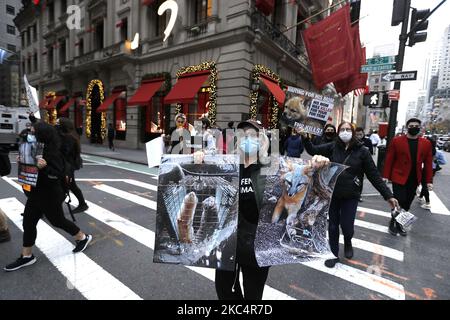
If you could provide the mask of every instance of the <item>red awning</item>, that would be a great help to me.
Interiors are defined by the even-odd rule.
[[[48,110],[55,109],[58,104],[66,97],[63,96],[55,96],[57,97],[53,99],[47,107]]]
[[[77,98],[72,98],[58,111],[61,113],[63,113],[67,111],[75,102]]]
[[[261,12],[267,16],[273,13],[275,8],[275,0],[256,0],[255,7]]]
[[[128,105],[129,106],[135,106],[144,105],[148,104],[151,99],[155,94],[161,87],[165,80],[160,78],[158,79],[150,80],[142,82],[141,86],[137,91],[133,97],[129,100]]]
[[[210,75],[210,71],[203,71],[187,74],[179,78],[179,79],[170,92],[164,100],[166,104],[179,103],[189,103],[193,102],[198,92],[202,85],[203,85]]]
[[[121,95],[121,92],[113,92],[109,97],[105,99],[103,103],[97,108],[97,112],[99,113],[101,112],[105,112],[108,110],[109,106],[113,104],[117,98]]]
[[[283,105],[285,100],[286,95],[285,93],[275,81],[267,77],[263,76],[260,77],[260,78],[273,95],[278,102],[279,104]]]

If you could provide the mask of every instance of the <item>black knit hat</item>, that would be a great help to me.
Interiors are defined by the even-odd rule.
[[[406,126],[410,125],[408,124],[412,122],[417,122],[421,125],[422,123],[420,119],[416,118],[411,118],[406,122]]]

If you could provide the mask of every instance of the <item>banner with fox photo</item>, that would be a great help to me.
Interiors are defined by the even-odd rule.
[[[35,142],[27,142],[20,144],[19,148],[18,171],[18,182],[23,185],[26,190],[32,187],[36,187],[37,182],[38,178],[38,171],[37,163],[39,158],[42,158],[44,146],[44,144]]]
[[[327,123],[333,110],[334,104],[334,99],[330,97],[325,96],[299,88],[293,87],[288,87],[286,94],[286,100],[284,110],[280,118],[280,127],[282,128],[291,127],[295,129],[303,130],[303,131],[320,137],[323,133],[325,124]]]
[[[335,184],[338,177],[347,166],[334,163],[320,169],[314,168],[307,163],[297,158],[280,157],[274,160],[279,162],[274,164],[274,170],[266,175],[265,188],[259,218],[255,243],[256,258],[259,266],[267,266],[300,263],[320,258],[326,259],[332,257],[327,238],[327,216]]]
[[[153,261],[157,263],[168,263],[219,269],[233,271],[235,266],[238,216],[239,184],[239,155],[205,155],[202,164],[194,164],[194,155],[173,155],[167,154],[162,156],[158,180],[158,186],[155,247]]]

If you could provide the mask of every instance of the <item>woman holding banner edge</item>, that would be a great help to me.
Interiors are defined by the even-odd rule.
[[[336,258],[324,261],[327,267],[332,268],[339,262],[339,227],[340,225],[344,236],[344,254],[347,259],[351,259],[353,255],[352,239],[354,234],[354,224],[359,200],[361,193],[360,189],[364,173],[373,185],[380,193],[386,201],[390,204],[391,208],[398,208],[399,204],[383,180],[375,165],[368,149],[357,141],[355,130],[352,124],[344,121],[338,127],[338,137],[335,141],[321,145],[313,145],[308,135],[301,133],[304,137],[304,144],[305,148],[310,155],[321,155],[327,157],[333,162],[345,165],[349,167],[338,177],[329,210],[329,242],[331,250]]]

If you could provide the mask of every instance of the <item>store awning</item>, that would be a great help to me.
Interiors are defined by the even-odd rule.
[[[59,111],[60,113],[64,113],[65,112],[74,104],[77,99],[78,98],[71,98]]]
[[[57,96],[48,104],[47,108],[48,110],[55,109],[58,104],[66,97],[64,96]]]
[[[128,106],[132,106],[147,105],[152,98],[155,94],[161,87],[165,80],[161,78],[158,79],[143,81],[140,88],[139,88],[135,94],[128,102]]]
[[[166,96],[164,100],[166,104],[179,103],[189,103],[193,102],[198,92],[202,85],[203,85],[210,75],[210,71],[202,71],[200,72],[190,73],[183,76],[179,78],[179,79],[167,96]]]
[[[121,92],[113,92],[109,97],[105,99],[103,103],[97,108],[97,113],[106,112],[108,109],[115,101],[121,94]]]
[[[281,89],[277,82],[276,82],[272,79],[265,76],[261,76],[260,78],[278,102],[279,104],[283,105],[285,100],[286,96],[285,92]]]

